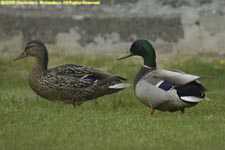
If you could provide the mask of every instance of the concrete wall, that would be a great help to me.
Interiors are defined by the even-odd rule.
[[[40,39],[46,43],[50,50],[62,50],[67,53],[86,51],[92,51],[96,52],[101,51],[109,53],[121,53],[129,49],[129,47],[134,40],[142,38],[150,40],[159,52],[170,52],[176,49],[193,52],[200,51],[210,51],[223,54],[225,53],[225,0],[112,0],[102,1],[100,6],[40,6],[0,6],[0,54],[4,54],[13,51],[21,49],[27,41],[34,39]]]

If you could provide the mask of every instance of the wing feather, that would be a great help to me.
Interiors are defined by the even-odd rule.
[[[70,89],[79,88],[85,88],[90,87],[90,88],[94,87],[91,85],[103,85],[109,83],[107,84],[113,83],[111,84],[121,83],[127,79],[117,76],[115,76],[109,73],[95,69],[90,68],[78,65],[70,64],[65,64],[67,65],[58,66],[54,68],[48,70],[48,75],[47,73],[48,79],[48,86],[55,86],[51,88],[55,88],[57,89],[64,88]]]
[[[195,81],[201,78],[200,76],[188,74],[177,72],[165,70],[156,70],[154,71],[153,71],[145,76],[145,78],[152,78],[156,79],[163,80],[170,82],[176,85],[184,85],[193,81]]]

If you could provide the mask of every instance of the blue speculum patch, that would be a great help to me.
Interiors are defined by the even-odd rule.
[[[95,77],[91,76],[86,76],[86,77],[82,79],[84,80],[88,80],[93,81],[97,80]]]
[[[160,88],[167,91],[172,88],[173,84],[167,81],[163,81],[159,86],[159,88]]]

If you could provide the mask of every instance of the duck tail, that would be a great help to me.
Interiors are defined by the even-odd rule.
[[[205,94],[206,88],[204,87],[199,83],[195,81],[194,81],[192,82],[191,82],[185,85],[174,88],[178,91],[177,92],[178,96],[182,99],[181,100],[188,102],[198,102],[203,101],[207,99],[205,96]]]
[[[123,89],[127,88],[131,86],[131,84],[127,83],[119,83],[109,86],[110,89]]]

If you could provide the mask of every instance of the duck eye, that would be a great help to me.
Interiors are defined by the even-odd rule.
[[[28,52],[34,51],[35,48],[37,48],[37,45],[31,44],[33,45],[28,45],[25,47],[25,51],[30,51]]]
[[[29,45],[28,47],[27,45],[25,49],[27,50],[33,47],[36,47],[33,45]]]

